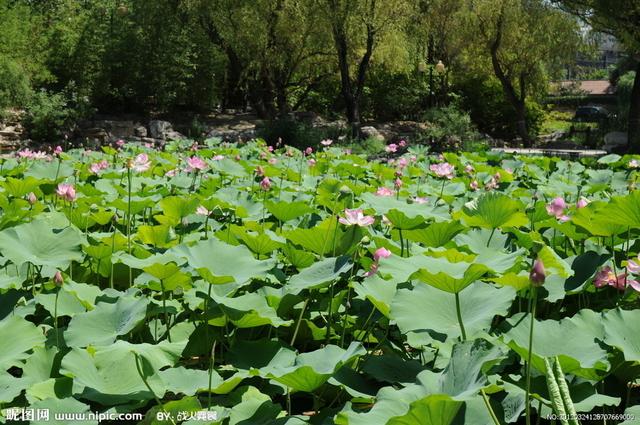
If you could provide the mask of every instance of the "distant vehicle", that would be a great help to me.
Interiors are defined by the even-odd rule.
[[[609,118],[613,115],[604,108],[599,106],[581,106],[577,108],[573,121],[578,122],[600,122]]]

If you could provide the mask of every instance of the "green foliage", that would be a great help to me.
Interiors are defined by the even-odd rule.
[[[318,148],[320,141],[326,139],[337,140],[345,131],[339,128],[315,128],[310,125],[303,122],[291,119],[276,119],[278,120],[269,121],[257,130],[257,137],[264,139],[270,146],[275,146],[280,143],[295,147],[302,150],[308,147]]]
[[[494,78],[483,79],[476,77],[460,81],[460,89],[463,93],[462,102],[463,107],[467,110],[480,131],[487,133],[493,137],[508,140],[513,138],[517,135],[515,110],[506,100],[499,82]],[[544,119],[544,111],[541,105],[529,99],[526,103],[527,107],[527,119],[529,131],[532,137],[538,134]]]
[[[469,114],[463,111],[454,104],[445,107],[430,109],[424,114],[423,119],[428,123],[428,129],[417,136],[417,143],[427,143],[432,152],[442,152],[466,150],[464,151],[480,150],[480,146],[473,143],[481,139],[473,123]]]
[[[159,413],[209,409],[223,424],[275,422],[298,423],[310,407],[323,422],[346,424],[483,424],[521,422],[526,403],[524,374],[530,357],[533,418],[561,411],[583,413],[635,411],[636,397],[627,397],[621,382],[640,380],[640,339],[633,325],[639,320],[636,263],[640,230],[640,192],[629,189],[638,177],[630,158],[614,154],[581,163],[550,158],[471,153],[429,155],[421,147],[405,153],[401,187],[389,197],[377,188],[393,186],[398,165],[350,154],[335,146],[308,154],[284,146],[268,152],[264,142],[216,145],[195,152],[208,166],[196,173],[184,169],[184,157],[175,154],[185,141],[168,143],[164,152],[126,143],[119,151],[91,152],[73,148],[57,157],[6,158],[0,170],[0,265],[0,339],[12,342],[0,346],[0,401],[4,407],[50,408],[53,413],[125,408],[148,416],[142,423],[155,423]],[[545,282],[537,289],[536,316],[527,314],[533,258],[544,263]],[[445,160],[455,169],[451,180],[436,176],[429,166]],[[148,170],[120,168],[144,152],[152,164]],[[65,199],[55,192],[59,182],[75,185],[75,198]],[[272,180],[270,188],[257,186],[255,170],[259,165]],[[559,220],[549,202],[560,195],[567,203]],[[89,163],[108,161],[109,168],[89,174]],[[589,205],[575,205],[580,196],[588,197]]]

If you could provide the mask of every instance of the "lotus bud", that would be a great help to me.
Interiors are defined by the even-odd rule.
[[[529,277],[531,282],[534,286],[542,286],[544,283],[546,278],[546,274],[543,262],[539,259],[536,259],[533,264]]]
[[[31,192],[27,195],[27,199],[30,205],[34,205],[37,201],[37,199],[36,195],[32,192]]]
[[[369,237],[368,236],[364,236],[361,240],[360,243],[363,245],[368,245],[371,241]]]
[[[54,278],[54,283],[57,287],[61,287],[64,281],[63,277],[60,271],[59,270],[55,273]]]

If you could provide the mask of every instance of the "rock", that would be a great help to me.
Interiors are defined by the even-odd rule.
[[[158,120],[153,120],[149,122],[149,132],[151,137],[155,139],[159,139],[164,140],[166,139],[165,133],[172,130],[172,126],[170,122],[166,121]]]
[[[371,126],[365,126],[360,129],[363,138],[368,139],[376,139],[382,141],[386,140],[385,139],[384,137],[375,127]]]
[[[93,141],[97,141],[103,143],[107,142],[109,139],[109,135],[107,131],[103,128],[94,127],[92,128],[81,129],[79,134],[79,138],[84,139],[88,139]]]
[[[186,139],[186,137],[182,134],[176,131],[170,129],[164,132],[164,137],[159,139],[164,140],[179,140]]]
[[[134,133],[136,137],[145,138],[148,136],[148,132],[145,126],[140,125],[134,128]]]

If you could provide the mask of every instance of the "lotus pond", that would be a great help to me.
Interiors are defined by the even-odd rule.
[[[580,423],[632,424],[640,422],[640,337],[639,282],[640,191],[635,190],[638,161],[614,155],[577,162],[549,158],[501,156],[487,153],[430,155],[418,148],[394,145],[390,160],[370,161],[326,142],[318,153],[284,147],[271,149],[259,141],[241,145],[213,144],[190,150],[188,143],[173,142],[160,150],[128,144],[92,151],[78,149],[48,153],[25,151],[0,163],[0,421],[9,423],[16,409],[50,410],[49,422],[35,417],[30,423],[70,423],[52,417],[55,412],[143,413],[142,423],[303,424],[429,424]],[[211,416],[178,417],[178,413],[214,412]]]

